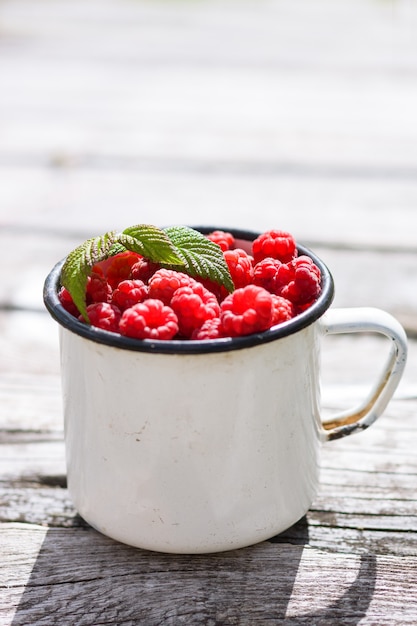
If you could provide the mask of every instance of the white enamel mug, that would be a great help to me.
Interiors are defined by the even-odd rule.
[[[299,245],[300,254],[309,254],[322,271],[322,293],[315,304],[296,318],[262,333],[240,338],[199,341],[138,341],[85,325],[66,312],[57,299],[62,262],[56,265],[45,281],[44,304],[60,326],[60,337],[68,487],[78,513],[98,531],[123,543],[150,550],[175,553],[206,553],[239,548],[263,541],[287,529],[305,515],[317,491],[322,443],[366,429],[381,415],[396,389],[406,362],[407,344],[405,332],[399,323],[385,311],[369,308],[329,310],[333,295],[333,281],[328,268],[310,251]],[[360,406],[323,422],[320,413],[320,345],[323,334],[377,332],[391,339],[386,365],[376,364],[376,386]],[[248,248],[257,234],[233,230],[239,246]],[[216,228],[200,229],[205,233]]]

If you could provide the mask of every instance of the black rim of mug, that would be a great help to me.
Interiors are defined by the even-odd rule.
[[[309,308],[292,319],[275,326],[263,332],[234,338],[226,338],[211,340],[140,340],[127,337],[88,325],[80,321],[65,310],[58,299],[61,270],[65,260],[58,261],[45,280],[43,295],[44,303],[52,318],[63,327],[72,332],[91,341],[112,347],[141,352],[173,354],[202,354],[235,350],[253,347],[264,343],[268,343],[293,334],[307,327],[320,318],[331,305],[334,295],[334,282],[330,271],[317,255],[303,245],[298,245],[298,254],[308,255],[320,269],[322,278],[322,288],[319,297]],[[251,242],[261,233],[225,227],[192,226],[205,235],[215,230],[224,230],[233,234],[236,239]]]

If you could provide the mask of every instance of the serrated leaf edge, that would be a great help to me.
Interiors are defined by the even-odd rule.
[[[61,283],[69,292],[77,308],[87,323],[90,322],[87,311],[86,300],[86,286],[92,268],[95,264],[124,250],[130,250],[141,254],[152,261],[161,263],[164,267],[171,267],[195,277],[207,278],[223,286],[231,293],[234,289],[234,285],[220,246],[206,238],[202,233],[186,226],[179,226],[162,229],[152,225],[140,224],[126,228],[123,232],[109,231],[100,236],[89,238],[70,252],[67,256],[61,271]],[[144,242],[131,234],[141,228],[150,235],[155,234],[155,238],[147,237]],[[163,254],[159,253],[148,243],[153,241],[166,244],[163,249]],[[207,250],[207,254],[201,252],[202,247]],[[187,247],[187,240],[191,245]]]

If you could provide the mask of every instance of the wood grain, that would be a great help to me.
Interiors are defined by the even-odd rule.
[[[37,2],[35,9],[30,3],[21,0],[1,3],[1,50],[0,151],[0,211],[7,224],[85,232],[88,236],[141,221],[161,223],[212,223],[262,229],[279,225],[297,233],[300,240],[416,248],[413,220],[417,196],[416,175],[417,140],[415,123],[417,53],[414,32],[417,21],[415,7],[410,3],[341,2],[336,6],[325,0],[291,2],[153,3],[111,0],[101,3]]]
[[[342,617],[344,623],[353,624],[365,617],[369,620],[378,620],[387,608],[386,591],[390,589],[390,618],[395,623],[412,623],[416,602],[413,598],[417,586],[412,575],[417,563],[415,557],[380,556],[331,553],[300,545],[281,544],[265,543],[259,546],[218,555],[196,556],[168,556],[142,551],[119,545],[91,530],[47,530],[27,583],[27,562],[32,560],[26,543],[30,535],[40,535],[37,529],[28,532],[15,525],[3,527],[9,548],[8,559],[13,559],[17,575],[6,594],[12,601],[21,594],[13,624],[25,624],[29,618],[33,624],[103,624],[107,623],[128,624],[225,624],[280,623],[285,618],[295,617],[305,623],[330,623]],[[411,599],[404,605],[401,598],[405,588]],[[70,566],[76,559],[77,569]],[[320,577],[314,574],[319,569]]]
[[[417,5],[405,0],[395,2],[310,0],[243,0],[154,2],[119,0],[37,0],[2,0],[0,14],[0,626],[194,625],[337,624],[415,624],[417,612],[417,342],[416,235],[417,175],[417,87]],[[409,333],[409,359],[404,378],[383,417],[367,432],[323,446],[320,489],[306,516],[283,534],[248,549],[208,556],[169,556],[130,548],[98,534],[77,515],[67,491],[57,328],[42,306],[42,283],[53,265],[85,238],[140,222],[206,224],[262,230],[274,227],[285,228],[316,251],[330,267],[336,282],[335,306],[377,306],[397,316]],[[333,337],[322,342],[324,416],[353,405],[364,396],[386,351],[385,341],[366,335],[359,338]]]

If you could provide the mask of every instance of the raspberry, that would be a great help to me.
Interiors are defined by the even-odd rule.
[[[217,339],[222,337],[221,326],[221,322],[219,317],[216,317],[205,321],[201,327],[196,329],[191,336],[191,339],[194,340]]]
[[[112,297],[112,303],[114,304],[123,311],[133,305],[143,301],[147,297],[148,289],[142,280],[126,280],[120,282],[117,287],[113,292]]]
[[[112,295],[112,289],[104,276],[98,273],[94,272],[89,276],[87,280],[86,293],[86,302],[89,304],[101,302],[110,302]]]
[[[122,315],[119,325],[119,330],[122,335],[139,339],[170,340],[178,333],[178,321],[177,317],[171,308],[164,305],[162,301],[155,299],[149,299],[125,310]]]
[[[297,253],[295,240],[291,234],[285,231],[277,230],[269,230],[257,237],[252,244],[252,250],[255,262],[255,264],[267,257],[275,258],[284,263],[288,262],[295,258]]]
[[[148,285],[149,290],[148,297],[161,300],[164,304],[169,305],[172,297],[174,293],[178,288],[188,286],[196,282],[197,282],[188,275],[174,270],[164,269],[160,269],[150,278]]]
[[[207,238],[219,245],[223,252],[233,249],[235,246],[235,241],[234,237],[231,233],[221,230],[217,230],[208,234]]]
[[[130,278],[135,280],[137,279],[142,280],[146,285],[150,279],[156,271],[160,269],[160,263],[153,262],[146,258],[142,258],[131,267]]]
[[[114,305],[104,302],[92,303],[86,308],[91,325],[111,332],[118,332],[119,322],[121,315],[120,310]],[[83,317],[79,316],[80,321],[85,321]]]
[[[224,258],[228,266],[235,288],[243,287],[252,282],[253,274],[253,258],[243,250],[237,248],[232,250],[226,250],[224,253]],[[222,302],[229,294],[229,291],[223,286],[212,280],[208,279],[197,278],[196,280],[199,282],[216,296],[218,302]]]
[[[202,326],[205,321],[219,316],[220,308],[216,296],[208,290],[199,282],[193,281],[192,285],[181,287],[176,290],[171,299],[171,306],[178,318],[179,328],[179,332],[183,337],[190,338],[194,331]]]
[[[224,257],[229,269],[235,288],[241,288],[251,283],[253,279],[254,268],[253,267],[253,260],[251,256],[246,253],[243,249],[237,248],[233,250],[228,250],[224,252]]]
[[[132,266],[143,257],[137,253],[127,250],[127,251],[119,253],[105,260],[98,263],[93,267],[93,271],[101,271],[106,278],[110,286],[115,289],[119,282],[129,279]]]
[[[261,287],[252,284],[243,288],[237,289],[222,302],[220,315],[222,332],[224,336],[230,336],[234,337],[263,331],[270,327],[273,311],[273,301],[272,296],[268,291]]]
[[[92,325],[135,338],[170,339],[175,337],[200,340],[239,336],[259,332],[291,319],[310,307],[321,293],[321,272],[309,256],[299,256],[293,236],[286,231],[270,230],[258,236],[252,243],[252,255],[237,246],[238,242],[230,232],[216,230],[206,237],[220,246],[236,290],[230,295],[226,288],[209,278],[194,278],[180,271],[162,268],[159,264],[128,250],[95,264],[86,282],[85,302]],[[62,286],[58,294],[62,307],[75,317],[82,318],[69,292]]]
[[[218,302],[221,302],[229,293],[227,289],[223,286],[218,283],[217,282],[207,278],[196,277],[196,281],[200,283],[208,290],[215,295]]]
[[[285,297],[296,305],[301,306],[314,301],[320,293],[321,287],[321,274],[320,270],[314,263],[310,257],[303,255],[286,264],[282,264],[278,269],[275,279],[275,284],[274,293],[281,296]]]
[[[287,321],[293,318],[295,314],[295,309],[294,305],[290,301],[283,297],[272,294],[273,306],[273,311],[271,325],[272,326],[276,325],[282,322]]]
[[[259,262],[255,265],[254,270],[253,283],[266,289],[273,294],[275,290],[275,285],[277,273],[280,266],[281,262],[275,259],[268,257]]]
[[[71,295],[65,287],[61,287],[61,288],[58,294],[58,297],[62,306],[63,306],[66,311],[75,317],[78,317],[80,314],[78,309],[74,303]]]

